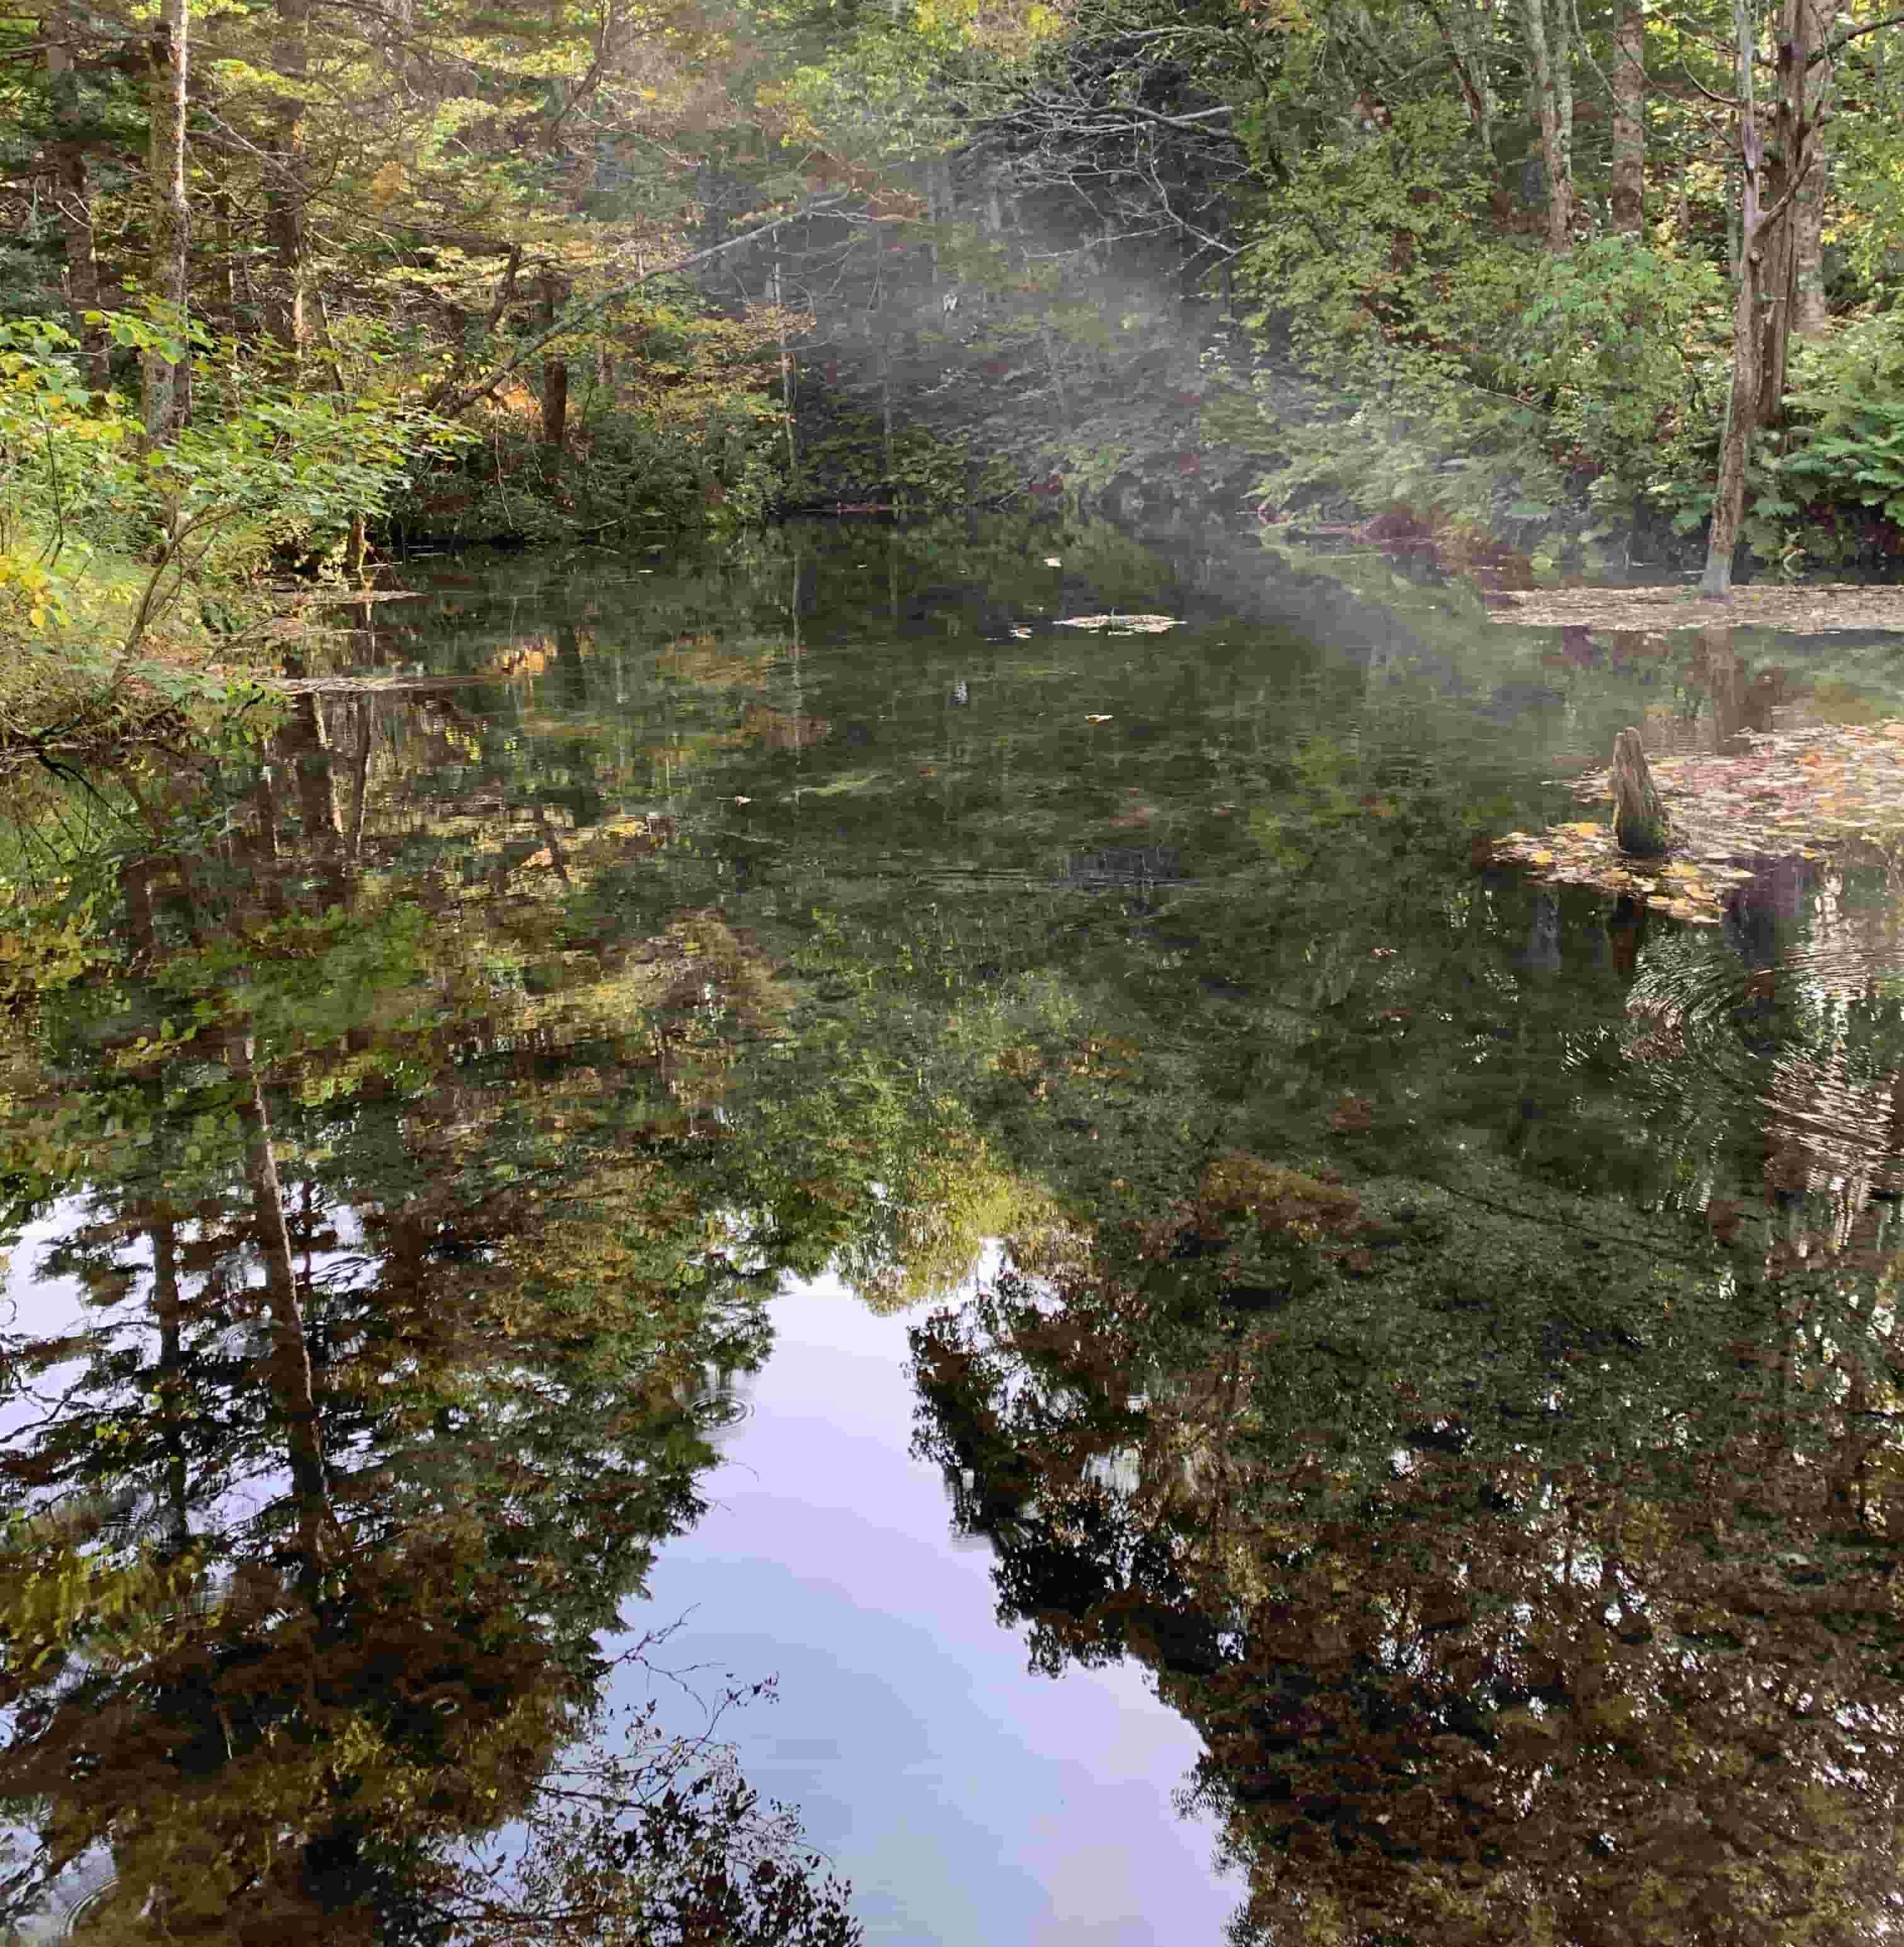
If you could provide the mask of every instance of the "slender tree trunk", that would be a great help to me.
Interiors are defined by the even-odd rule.
[[[1067,428],[1071,425],[1071,414],[1057,340],[1048,323],[1040,321],[1039,333],[1050,376],[1052,391],[1060,423]]]
[[[162,321],[169,330],[183,330],[186,317],[190,218],[186,190],[185,150],[190,0],[162,0],[162,11],[147,42],[150,129],[149,162],[151,206],[151,289],[170,314]],[[162,444],[170,439],[184,422],[186,361],[172,361],[156,349],[144,354],[144,426],[147,442]]]
[[[1742,516],[1744,488],[1760,395],[1763,345],[1760,317],[1760,253],[1750,246],[1757,222],[1757,188],[1748,181],[1742,187],[1743,224],[1747,246],[1742,249],[1735,308],[1733,373],[1726,410],[1708,540],[1708,552],[1700,592],[1704,599],[1717,601],[1729,599],[1732,560]]]
[[[1773,426],[1782,419],[1796,274],[1795,205],[1813,159],[1810,106],[1816,90],[1808,63],[1816,11],[1811,0],[1783,0],[1778,37],[1778,94],[1772,113],[1772,138],[1765,156],[1760,190],[1763,206],[1760,286],[1767,303],[1756,414],[1760,427]]]
[[[1611,77],[1612,91],[1611,221],[1615,231],[1638,235],[1642,230],[1645,150],[1644,116],[1645,83],[1644,0],[1621,0],[1616,20]]]
[[[298,1545],[303,1583],[314,1590],[323,1570],[327,1534],[334,1526],[307,1337],[267,1107],[249,1033],[234,1028],[228,1036],[227,1060],[237,1088],[237,1113],[246,1141],[246,1175],[252,1200],[255,1240],[265,1269],[265,1308],[273,1335],[269,1379],[274,1407],[283,1417],[293,1489],[299,1515]]]
[[[86,142],[82,126],[77,74],[68,36],[71,28],[63,8],[49,7],[44,18],[54,135],[51,158],[56,178],[55,197],[64,242],[65,289],[89,382],[95,389],[104,389],[110,382],[109,342],[103,323],[88,321],[87,314],[101,308],[98,274]]]
[[[367,695],[358,700],[356,708],[358,741],[353,761],[351,810],[344,857],[346,870],[354,873],[360,868],[367,808],[369,780],[376,723],[376,699]]]
[[[224,161],[221,158],[214,171],[215,185],[211,198],[213,221],[213,254],[223,329],[236,337],[239,325],[239,286],[233,218],[234,209]]]
[[[543,361],[541,406],[541,435],[546,472],[552,478],[559,471],[565,452],[570,370],[565,354],[556,350]],[[544,267],[539,280],[540,302],[538,315],[543,330],[551,330],[568,294],[568,285],[553,268]]]
[[[940,227],[950,223],[953,209],[953,193],[949,158],[942,155],[928,158],[925,166],[925,184],[928,223],[932,239],[929,249],[933,288],[937,293],[941,282],[941,253],[939,237]]]
[[[1491,160],[1494,156],[1494,91],[1487,63],[1487,44],[1492,23],[1487,13],[1471,11],[1465,0],[1423,0],[1434,21],[1464,101],[1478,141]]]
[[[1572,130],[1571,49],[1568,0],[1559,0],[1550,17],[1550,0],[1522,0],[1522,14],[1540,122],[1548,201],[1546,239],[1549,250],[1559,255],[1571,249],[1573,193],[1571,156]]]
[[[892,395],[890,342],[888,337],[881,345],[881,374],[883,439],[882,451],[886,484],[890,491],[894,484],[893,432],[894,423]]]
[[[790,486],[798,472],[794,419],[795,392],[794,361],[788,346],[782,262],[776,232],[772,274],[772,302],[776,310],[784,421]]]
[[[160,1346],[159,1394],[166,1463],[168,1550],[175,1556],[183,1554],[190,1540],[187,1457],[182,1429],[182,1320],[175,1224],[155,1214],[148,1219],[154,1264],[154,1311],[159,1326]]]
[[[1831,87],[1831,63],[1819,63],[1809,77],[1806,117],[1811,129],[1808,168],[1798,185],[1793,203],[1793,295],[1790,327],[1791,334],[1802,339],[1820,338],[1829,330],[1829,314],[1825,288],[1822,234],[1830,178],[1829,140],[1825,118]],[[1801,0],[1809,14],[1808,39],[1813,49],[1825,45],[1838,17],[1835,0]]]
[[[1763,265],[1761,193],[1763,154],[1754,91],[1752,62],[1756,27],[1748,0],[1735,0],[1735,26],[1738,39],[1738,119],[1741,165],[1738,177],[1739,234],[1733,336],[1733,366],[1708,536],[1708,551],[1701,589],[1704,599],[1729,600],[1732,562],[1742,515],[1744,487],[1760,396],[1763,345],[1760,299]]]
[[[290,86],[276,101],[273,117],[272,150],[265,172],[265,229],[270,249],[264,307],[265,328],[294,369],[302,358],[306,338],[304,265],[307,190],[304,176],[305,108],[301,91],[308,72],[308,0],[277,0],[277,31],[273,57],[278,73]]]
[[[1551,246],[1560,252],[1570,249],[1576,194],[1572,166],[1574,105],[1573,84],[1573,0],[1554,0],[1549,39],[1553,69],[1555,115],[1559,150],[1559,180],[1565,190],[1565,221],[1559,224],[1559,241],[1551,242],[1556,223],[1553,195],[1550,198],[1550,228]]]
[[[296,779],[302,836],[330,904],[348,907],[352,893],[345,860],[344,829],[337,794],[334,754],[319,698],[306,693],[293,698],[289,720],[276,740],[279,754],[292,766]]]

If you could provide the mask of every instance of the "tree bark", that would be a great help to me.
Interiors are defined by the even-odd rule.
[[[1754,242],[1758,226],[1757,191],[1752,173],[1741,184],[1741,246],[1735,305],[1733,370],[1726,413],[1701,592],[1705,600],[1729,600],[1732,561],[1742,515],[1744,487],[1760,394],[1762,349],[1760,296],[1761,253]],[[1759,142],[1755,128],[1748,139],[1755,150]],[[1751,126],[1749,109],[1743,122]]]
[[[169,330],[182,332],[186,320],[190,215],[186,191],[185,148],[190,0],[165,0],[147,44],[150,135],[149,156],[151,237],[150,285],[169,314],[160,322]],[[144,427],[148,444],[168,442],[183,423],[186,398],[186,359],[172,360],[156,348],[144,357]]]
[[[182,1319],[176,1224],[154,1211],[147,1218],[154,1266],[153,1308],[160,1333],[159,1381],[156,1388],[164,1434],[167,1553],[173,1558],[183,1555],[189,1543],[188,1462],[182,1428],[181,1374],[184,1367]]]
[[[1810,78],[1806,118],[1811,128],[1807,168],[1797,188],[1792,209],[1793,239],[1792,308],[1789,323],[1790,333],[1803,339],[1822,337],[1830,327],[1825,286],[1822,235],[1830,172],[1826,121],[1832,78],[1829,61],[1819,63]],[[1836,0],[1802,0],[1810,15],[1808,39],[1814,50],[1827,45],[1837,15]]]
[[[1620,850],[1630,856],[1650,858],[1664,855],[1670,846],[1669,823],[1665,809],[1645,758],[1639,732],[1630,726],[1618,733],[1613,755],[1612,780],[1615,800],[1615,831]]]
[[[273,114],[272,151],[265,175],[265,228],[271,252],[264,296],[265,328],[295,369],[302,359],[306,339],[304,262],[307,191],[304,179],[305,108],[301,89],[308,73],[308,0],[276,0],[278,28],[272,57],[278,73],[292,87],[277,98]]]
[[[545,450],[546,469],[552,475],[559,470],[566,447],[569,369],[565,352],[552,351],[543,361],[541,406],[541,439]],[[553,333],[559,311],[568,296],[568,283],[552,268],[544,267],[539,281],[540,302],[538,321],[544,330]]]
[[[1621,0],[1615,25],[1611,79],[1612,92],[1611,221],[1614,231],[1637,235],[1642,230],[1645,144],[1644,117],[1645,83],[1644,0]]]
[[[1557,0],[1550,19],[1548,0],[1522,0],[1522,14],[1540,128],[1547,199],[1546,243],[1550,252],[1563,255],[1571,249],[1573,195],[1571,169],[1572,109],[1571,30],[1567,0]]]
[[[1740,239],[1734,323],[1733,368],[1701,594],[1707,600],[1729,599],[1732,559],[1742,515],[1745,483],[1755,428],[1775,422],[1782,411],[1794,271],[1792,212],[1797,195],[1816,161],[1816,102],[1830,86],[1829,61],[1813,60],[1816,0],[1784,0],[1779,42],[1779,98],[1774,110],[1775,154],[1768,160],[1754,96],[1752,63],[1757,26],[1748,0],[1734,0],[1738,83]],[[1767,295],[1772,299],[1768,317],[1763,302]]]
[[[85,138],[79,107],[78,78],[70,40],[71,26],[63,6],[48,8],[44,20],[54,136],[51,158],[57,182],[55,193],[64,245],[66,292],[89,383],[101,391],[110,384],[109,345],[104,324],[88,321],[87,314],[101,308],[94,228]]]
[[[289,719],[275,740],[277,752],[293,769],[297,790],[302,835],[330,904],[348,908],[351,900],[351,889],[344,857],[343,826],[337,794],[334,755],[320,698],[307,693],[293,698]]]
[[[274,1407],[283,1417],[294,1500],[298,1512],[298,1544],[302,1585],[314,1592],[326,1560],[326,1538],[335,1527],[305,1327],[273,1146],[269,1116],[249,1032],[235,1027],[227,1034],[227,1061],[237,1089],[236,1110],[246,1143],[246,1177],[252,1198],[254,1237],[265,1269],[265,1306],[272,1333],[270,1382]]]

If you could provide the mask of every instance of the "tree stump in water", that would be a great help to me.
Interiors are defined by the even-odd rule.
[[[1630,726],[1619,732],[1615,746],[1611,774],[1615,802],[1615,832],[1620,850],[1630,856],[1652,858],[1664,856],[1670,847],[1670,827],[1665,808],[1645,759],[1639,730]]]

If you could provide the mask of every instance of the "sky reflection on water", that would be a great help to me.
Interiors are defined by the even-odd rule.
[[[686,1615],[663,1659],[672,1667],[702,1664],[747,1680],[777,1673],[779,1700],[733,1719],[748,1776],[763,1795],[799,1804],[808,1834],[851,1879],[869,1940],[940,1947],[1007,1941],[1032,1947],[1155,1947],[1218,1939],[1238,1892],[1213,1872],[1209,1827],[1178,1818],[1169,1802],[1200,1748],[1190,1727],[1156,1699],[1136,1667],[1070,1670],[1057,1681],[1029,1670],[1022,1634],[998,1629],[989,1547],[949,1545],[949,1509],[938,1471],[909,1455],[915,1394],[907,1374],[906,1318],[876,1317],[828,1281],[790,1291],[776,1304],[776,1348],[708,1485],[714,1505],[702,1522],[664,1551],[652,1578],[652,1602],[624,1611],[640,1627]]]

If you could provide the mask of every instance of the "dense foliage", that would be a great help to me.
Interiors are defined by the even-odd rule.
[[[56,5],[0,23],[11,178],[0,189],[8,311],[67,323],[94,394],[131,388],[145,440],[336,396],[410,437],[409,478],[361,492],[356,523],[439,535],[541,537],[757,515],[776,500],[997,500],[1029,490],[1252,503],[1271,519],[1336,528],[1399,509],[1451,555],[1476,531],[1531,553],[1584,549],[1588,562],[1683,549],[1707,525],[1719,475],[1722,531],[1776,563],[1875,559],[1890,546],[1884,423],[1867,396],[1894,260],[1890,23],[1800,0],[1772,11],[1530,0],[1500,10],[1367,0],[1158,8],[1151,0],[810,8],[768,0],[713,17],[687,6],[563,8],[505,17],[454,1],[367,8],[306,0],[196,14],[175,0],[159,17]],[[337,538],[338,508],[289,498],[279,538],[320,552]],[[457,423],[460,437],[431,455],[419,413]]]

